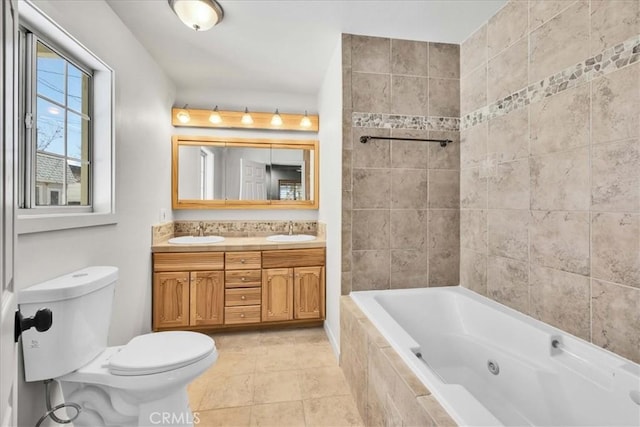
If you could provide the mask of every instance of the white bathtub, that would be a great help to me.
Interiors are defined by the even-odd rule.
[[[614,354],[461,287],[352,292],[351,297],[459,425],[469,426],[640,426],[640,366]],[[489,362],[494,372],[499,368],[497,374],[490,372]],[[551,343],[558,341],[556,349]]]

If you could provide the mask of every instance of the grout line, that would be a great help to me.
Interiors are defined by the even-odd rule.
[[[589,218],[589,292],[588,296],[589,312],[589,342],[593,343],[593,305],[592,301],[593,291],[593,235],[592,231],[593,215],[592,207],[593,205],[592,182],[592,174],[593,170],[592,165],[593,146],[592,142],[593,126],[593,78],[588,81],[589,89],[589,162]],[[591,55],[593,42],[592,37],[592,17],[591,2],[590,0],[588,5],[589,27],[589,52]]]

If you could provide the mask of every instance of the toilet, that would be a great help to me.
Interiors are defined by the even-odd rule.
[[[34,316],[40,308],[50,308],[54,319],[49,330],[40,333],[34,328],[22,332],[22,345],[26,382],[54,379],[60,383],[64,400],[79,405],[82,409],[77,418],[73,420],[73,426],[151,426],[155,425],[192,426],[195,418],[189,407],[186,386],[216,362],[218,355],[214,341],[208,336],[197,332],[171,331],[145,334],[135,337],[124,346],[106,347],[115,286],[118,276],[118,268],[109,266],[93,266],[26,288],[18,293],[19,310],[24,317]]]

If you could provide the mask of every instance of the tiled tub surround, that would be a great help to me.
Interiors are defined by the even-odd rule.
[[[640,359],[640,67],[639,55],[640,1],[511,1],[461,46],[461,108],[462,112],[460,221],[461,235],[460,283],[497,301],[639,363]]]
[[[355,290],[458,285],[459,243],[459,47],[455,45],[349,35],[343,35],[343,120],[342,287],[343,295]],[[358,139],[364,135],[396,137],[451,139],[455,142],[442,149],[438,143],[387,140],[372,140],[362,145]]]
[[[462,287],[448,287],[356,292],[343,298],[344,332],[343,344],[349,351],[343,349],[343,368],[355,394],[362,396],[366,388],[365,418],[368,422],[393,420],[398,413],[403,415],[403,425],[439,425],[435,411],[427,411],[432,417],[425,416],[418,403],[429,397],[434,408],[443,407],[458,425],[479,426],[640,426],[640,413],[637,400],[640,395],[640,366],[618,356]],[[356,398],[357,405],[362,408],[361,398]],[[363,379],[363,370],[369,374]]]
[[[361,310],[357,306],[350,296],[342,296],[340,309],[341,333],[341,344],[340,365],[344,373],[361,416],[367,426],[455,426],[456,424],[404,362]]]

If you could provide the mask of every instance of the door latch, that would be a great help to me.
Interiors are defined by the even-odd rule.
[[[35,327],[38,332],[44,332],[50,329],[53,319],[52,311],[48,308],[43,308],[38,310],[34,316],[25,318],[19,310],[16,310],[15,314],[14,329],[14,342],[17,342],[23,331],[27,330],[33,327]]]

